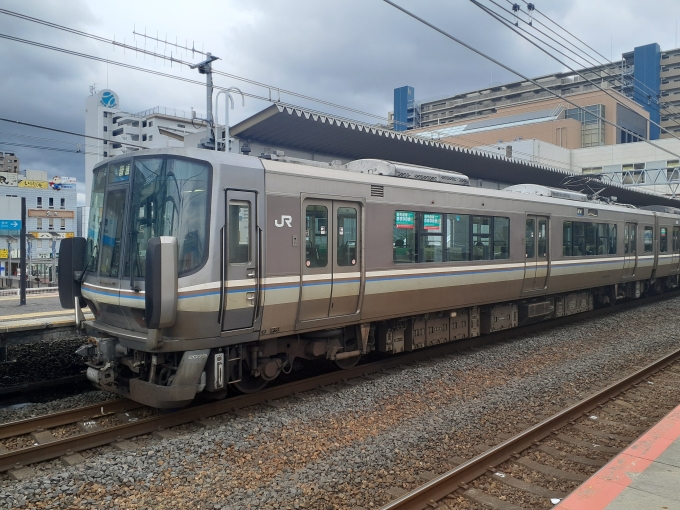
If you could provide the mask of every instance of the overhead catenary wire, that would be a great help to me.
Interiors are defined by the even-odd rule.
[[[587,77],[581,72],[574,69],[570,66],[542,47],[531,40],[515,28],[516,27],[504,18],[480,3],[476,0],[468,0],[478,7],[484,12],[488,14],[509,29],[552,58],[559,63],[580,76],[586,81],[616,101],[617,103],[622,104],[620,100],[596,83]],[[674,138],[680,141],[678,137],[659,124],[649,119],[648,120],[650,123],[656,126]],[[556,49],[549,44],[544,42],[549,48]],[[636,132],[635,137],[642,138]],[[496,5],[498,5],[493,0],[489,0]],[[561,51],[560,53],[564,55]]]
[[[46,26],[55,29],[65,31],[72,34],[92,39],[96,41],[104,43],[152,56],[156,58],[163,59],[182,65],[190,66],[194,64],[171,56],[150,51],[145,48],[140,48],[125,43],[61,25],[6,9],[0,8],[0,14],[3,14]],[[230,73],[228,73],[213,69],[213,74],[223,76],[264,88],[274,91],[280,94],[285,94],[302,99],[368,117],[377,119],[383,121],[389,121],[386,117],[335,103],[271,85]],[[398,121],[392,121],[403,126],[409,123]],[[272,101],[271,97],[267,100]]]
[[[395,3],[390,0],[381,0],[432,29],[491,62],[519,77],[531,83],[577,108],[585,112],[585,108],[577,104],[566,97],[546,87],[518,71],[477,49],[454,36]],[[634,133],[627,129],[592,112],[588,112],[600,120],[634,136],[640,136],[636,133]],[[680,159],[680,155],[673,152],[646,139],[642,141],[676,157]]]
[[[583,41],[571,32],[560,25],[538,9],[534,7],[534,10],[554,25],[569,35],[592,51],[597,55],[598,55],[611,65],[614,65],[614,62]],[[573,46],[578,48],[575,44],[571,42],[566,38],[558,33],[536,18],[532,18],[547,29]],[[639,79],[632,78],[637,82],[644,87],[650,92],[656,95],[656,92],[652,90],[649,86],[641,82]],[[607,64],[602,64],[596,57],[592,57],[603,66]],[[530,5],[526,0],[522,0],[525,4]],[[659,99],[657,96],[657,102]]]
[[[0,146],[6,145],[9,146],[13,146],[27,148],[46,150],[68,153],[94,155],[98,155],[98,153],[89,152],[80,150],[51,147],[41,146],[30,144],[25,144],[13,142],[0,141]]]
[[[532,18],[532,21],[536,21],[557,36],[566,41],[579,51],[574,51],[530,23],[518,16],[520,21],[534,30],[548,38],[569,52],[577,56],[593,68],[597,68],[608,75],[602,79],[610,83],[618,81],[623,87],[623,80],[620,73],[612,73],[610,68],[615,64],[608,59],[609,65],[603,63],[566,39],[539,21]],[[633,77],[633,81],[646,88],[649,92],[645,92],[639,86],[633,85],[640,93],[649,95],[650,92],[656,95],[654,104],[650,101],[649,106],[661,114],[662,109],[675,118],[680,117],[680,111],[672,110],[670,106],[663,106],[659,99],[656,92],[651,89],[648,85]],[[584,64],[569,56],[560,51],[561,54],[582,66],[586,67]],[[508,13],[510,13],[510,11],[502,7],[493,0],[488,0],[492,3]],[[545,44],[548,44],[535,35],[531,35]],[[510,0],[505,1],[512,5],[516,5]],[[528,29],[522,29],[524,32],[529,33]],[[583,71],[592,71],[585,68]]]

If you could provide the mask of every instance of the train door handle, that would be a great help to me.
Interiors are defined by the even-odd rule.
[[[254,305],[255,297],[255,293],[253,292],[247,292],[246,296],[246,300],[250,302],[249,303],[250,305]]]
[[[256,276],[256,269],[254,268],[250,268],[246,270],[246,276],[250,278],[255,278]]]

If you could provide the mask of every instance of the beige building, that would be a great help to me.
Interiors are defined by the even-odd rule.
[[[0,172],[11,173],[20,173],[20,161],[16,154],[11,152],[0,152]]]
[[[413,134],[465,147],[476,147],[529,139],[539,140],[568,149],[614,145],[621,141],[621,130],[614,125],[620,125],[642,138],[647,138],[649,115],[639,104],[613,89],[609,89],[607,93],[598,90],[569,95],[569,100],[577,106],[567,103],[562,99],[553,97],[541,98],[496,108],[491,112],[437,126],[411,130]],[[602,117],[611,124],[597,118]]]

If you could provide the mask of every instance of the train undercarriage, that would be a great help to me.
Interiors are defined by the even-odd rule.
[[[531,299],[448,310],[295,335],[268,340],[194,351],[152,353],[125,347],[117,338],[110,336],[93,336],[76,352],[86,358],[88,379],[103,390],[114,392],[154,407],[173,408],[187,405],[199,394],[212,398],[223,398],[232,393],[251,393],[259,391],[282,374],[288,374],[301,365],[300,360],[327,360],[342,370],[355,366],[363,356],[372,352],[393,354],[474,337],[537,322],[576,314],[592,310],[597,306],[614,305],[618,300],[633,299],[678,288],[679,275],[665,278],[638,281]]]

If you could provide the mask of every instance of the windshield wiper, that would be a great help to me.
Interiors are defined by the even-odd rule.
[[[78,283],[81,285],[86,273],[90,267],[91,264],[95,259],[98,252],[98,243],[93,246],[92,254],[89,259],[81,273]]]

